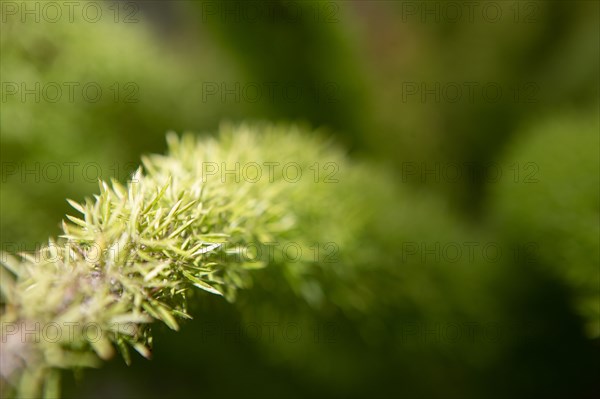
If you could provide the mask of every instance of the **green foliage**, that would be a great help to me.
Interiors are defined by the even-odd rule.
[[[537,247],[536,255],[541,267],[550,269],[570,286],[578,313],[587,320],[588,334],[593,337],[600,335],[600,276],[598,270],[600,259],[600,228],[598,221],[600,210],[600,194],[598,187],[600,176],[598,168],[599,129],[596,111],[588,114],[583,113],[561,114],[548,118],[521,132],[515,139],[504,157],[503,165],[521,173],[516,181],[512,175],[490,188],[491,217],[495,228],[509,240],[535,243]],[[529,164],[528,170],[523,169]]]

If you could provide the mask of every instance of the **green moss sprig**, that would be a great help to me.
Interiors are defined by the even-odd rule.
[[[128,364],[131,360],[130,348],[150,358],[152,345],[151,322],[158,321],[177,331],[181,319],[190,319],[187,309],[190,291],[198,289],[234,300],[236,291],[251,284],[250,271],[266,266],[271,259],[239,257],[239,249],[299,237],[293,234],[298,219],[292,204],[315,191],[307,189],[308,185],[330,191],[334,186],[326,184],[327,174],[306,173],[315,161],[328,162],[338,168],[347,164],[344,154],[317,136],[303,134],[297,127],[263,126],[258,133],[248,126],[222,127],[219,138],[167,135],[169,154],[144,157],[142,166],[125,186],[117,181],[100,182],[100,193],[80,203],[69,200],[76,212],[61,223],[63,234],[56,240],[52,239],[37,252],[17,256],[2,253],[1,281],[2,307],[2,392],[24,397],[58,395],[59,370],[95,366],[114,355],[116,347]],[[281,173],[266,174],[259,179],[235,176],[236,167],[251,163],[259,165],[269,162],[294,164],[296,169],[303,172],[292,179]],[[230,170],[230,174],[214,173],[214,167]],[[291,275],[297,276],[304,266],[299,264]]]

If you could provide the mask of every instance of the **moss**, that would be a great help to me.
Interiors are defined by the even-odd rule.
[[[516,242],[530,242],[535,244],[535,260],[538,266],[548,269],[570,287],[574,304],[580,315],[586,319],[589,334],[597,337],[600,333],[600,277],[597,269],[600,259],[600,228],[598,224],[600,203],[598,157],[599,140],[598,135],[598,121],[593,112],[589,114],[581,113],[560,113],[518,133],[504,157],[503,166],[508,175],[490,188],[490,211],[494,227],[509,240]]]

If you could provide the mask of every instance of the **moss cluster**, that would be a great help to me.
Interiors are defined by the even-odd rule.
[[[600,203],[598,157],[599,140],[597,116],[591,113],[558,114],[522,131],[505,154],[503,164],[519,174],[502,180],[490,188],[490,215],[495,229],[503,234],[507,240],[535,243],[536,261],[538,265],[566,283],[572,292],[573,305],[586,321],[589,335],[595,337],[600,336],[600,276],[597,269],[600,259],[600,227],[598,223],[600,212]]]
[[[147,323],[158,319],[173,329],[178,329],[178,319],[190,317],[186,312],[189,289],[195,287],[233,299],[237,289],[251,284],[249,272],[271,264],[281,264],[288,281],[300,295],[313,302],[325,295],[316,280],[310,280],[311,268],[328,265],[308,254],[308,248],[318,240],[306,226],[314,223],[326,225],[331,245],[346,247],[362,216],[356,203],[339,207],[358,181],[368,178],[360,166],[352,166],[343,153],[321,138],[301,132],[298,128],[266,125],[261,127],[222,127],[219,139],[168,135],[169,152],[166,156],[155,155],[143,158],[143,165],[125,186],[116,181],[100,183],[100,193],[81,204],[69,201],[79,215],[68,215],[58,241],[51,240],[40,251],[17,258],[4,253],[2,261],[3,338],[13,338],[2,349],[8,367],[3,367],[3,379],[18,389],[21,396],[36,395],[43,384],[51,391],[57,368],[75,368],[93,365],[98,358],[110,358],[116,345],[129,362],[129,345],[145,356],[149,356],[152,342]],[[270,246],[292,243],[297,252],[292,263],[286,252],[262,251]],[[30,328],[37,328],[42,336],[32,342],[21,339]],[[58,329],[59,337],[46,338],[49,326]],[[325,209],[330,215],[329,219],[322,217]],[[342,225],[335,224],[342,218],[347,222]]]

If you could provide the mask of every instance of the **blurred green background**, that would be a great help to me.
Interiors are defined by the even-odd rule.
[[[12,252],[31,250],[59,231],[58,223],[69,208],[64,198],[79,200],[97,191],[97,178],[125,181],[144,153],[165,151],[165,131],[215,132],[222,121],[268,120],[298,122],[326,128],[354,159],[373,164],[377,173],[339,187],[340,195],[358,200],[344,202],[337,211],[369,214],[361,225],[340,225],[352,239],[340,257],[340,266],[352,270],[351,276],[321,275],[326,297],[318,306],[298,298],[277,269],[257,272],[254,288],[241,292],[235,305],[204,294],[195,302],[194,317],[179,333],[156,327],[154,360],[137,360],[129,369],[117,358],[101,369],[65,375],[67,397],[266,397],[522,397],[593,398],[600,394],[600,301],[600,194],[599,133],[600,7],[597,1],[499,2],[385,1],[281,1],[183,1],[57,2],[2,2],[0,50],[2,172],[0,222],[2,250]],[[319,243],[332,239],[341,228],[315,223],[310,230]],[[329,217],[329,210],[304,210],[308,221]],[[464,251],[457,261],[445,252],[458,245]],[[504,256],[482,256],[482,248],[499,249]],[[476,247],[474,259],[464,255],[467,245]],[[365,191],[372,194],[366,205],[357,198]],[[443,256],[427,258],[427,248]]]

